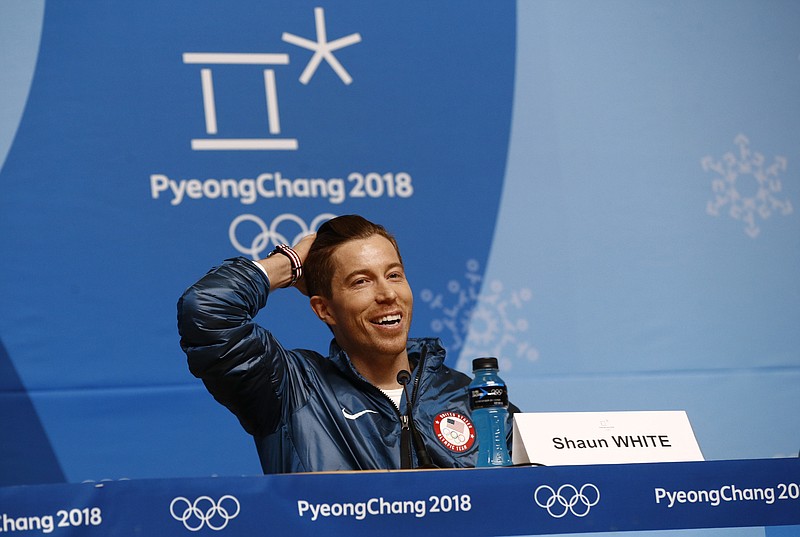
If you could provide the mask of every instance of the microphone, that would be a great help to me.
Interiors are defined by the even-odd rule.
[[[396,378],[398,383],[404,387],[404,392],[406,386],[411,379],[411,375],[409,371],[402,369],[397,374]],[[406,392],[406,398],[408,403],[408,395]]]
[[[407,405],[405,420],[411,433],[412,442],[419,461],[419,468],[426,469],[437,468],[431,459],[421,436],[415,426],[412,413],[412,402],[407,389],[407,386],[411,379],[411,373],[404,369],[398,372],[397,377],[397,382],[402,385]]]

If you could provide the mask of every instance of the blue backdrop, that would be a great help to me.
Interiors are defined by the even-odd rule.
[[[256,474],[259,469],[252,441],[187,371],[175,327],[175,302],[184,289],[225,257],[261,257],[277,242],[291,242],[332,215],[357,212],[388,226],[400,241],[416,298],[413,336],[438,335],[449,349],[449,362],[465,371],[476,355],[497,355],[516,404],[526,411],[686,409],[706,458],[795,456],[800,445],[796,416],[800,410],[800,224],[793,208],[800,198],[800,106],[800,4],[787,1],[435,2],[211,2],[174,3],[85,0],[81,2],[5,2],[0,7],[0,393],[0,484],[154,477]],[[288,345],[327,349],[329,334],[299,293],[283,292],[258,319]]]

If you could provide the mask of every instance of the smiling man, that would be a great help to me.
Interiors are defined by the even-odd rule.
[[[264,473],[428,467],[473,467],[477,450],[466,388],[471,378],[444,365],[445,352],[437,339],[408,339],[414,300],[396,241],[383,227],[356,215],[340,216],[322,225],[316,235],[305,237],[292,248],[282,244],[266,258],[255,262],[242,258],[226,261],[187,290],[178,302],[178,327],[192,374],[202,379],[211,394],[235,414],[247,432],[254,436]],[[314,313],[331,329],[334,337],[327,357],[309,349],[285,349],[270,332],[252,321],[273,290],[293,286],[308,296]],[[400,381],[408,379],[410,410]]]

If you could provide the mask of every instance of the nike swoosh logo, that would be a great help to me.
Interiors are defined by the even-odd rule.
[[[351,420],[355,420],[364,415],[368,413],[377,413],[376,411],[368,409],[352,414],[348,413],[344,408],[342,408],[342,412],[345,418]]]

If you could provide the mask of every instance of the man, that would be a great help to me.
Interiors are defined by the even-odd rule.
[[[254,436],[264,473],[428,467],[469,467],[475,464],[477,448],[466,389],[471,378],[444,365],[445,352],[437,339],[408,339],[414,301],[395,238],[382,227],[356,215],[335,218],[322,225],[316,235],[304,237],[292,249],[282,244],[266,258],[255,262],[242,258],[229,260],[211,271],[183,294],[178,304],[178,327],[192,374],[202,379],[213,396],[237,416],[246,431]],[[285,350],[269,331],[252,322],[272,291],[292,285],[309,296],[313,311],[331,329],[334,337],[328,357],[307,349]],[[401,383],[406,372],[411,372],[409,386],[410,412]]]

